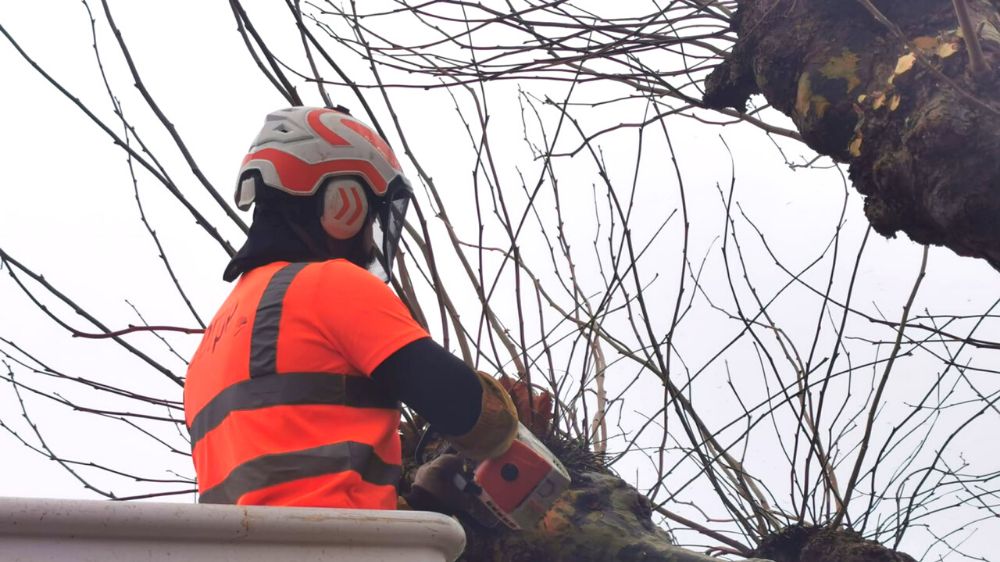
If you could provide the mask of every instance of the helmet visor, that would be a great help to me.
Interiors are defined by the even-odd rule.
[[[377,258],[368,269],[387,283],[391,276],[393,262],[404,227],[406,214],[412,193],[406,181],[402,176],[398,176],[389,186],[385,197],[379,202],[375,221],[373,225],[373,238],[379,245]]]

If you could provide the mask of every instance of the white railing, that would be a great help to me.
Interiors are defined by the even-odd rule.
[[[299,508],[249,507],[162,503],[12,498],[0,498],[0,559],[30,562],[104,561],[193,562],[304,562],[319,561],[342,562],[453,562],[465,547],[465,535],[460,525],[449,517],[428,512],[347,510]]]

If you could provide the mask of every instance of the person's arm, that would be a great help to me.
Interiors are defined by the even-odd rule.
[[[491,377],[476,372],[431,339],[426,337],[409,343],[391,355],[372,371],[371,378],[384,386],[391,395],[405,403],[426,419],[435,430],[443,434],[467,458],[480,459],[500,455],[508,449],[517,431],[516,412],[510,399]],[[455,486],[454,477],[465,466],[461,456],[445,453],[419,468],[405,500],[412,508],[452,514],[469,510],[473,499]]]
[[[477,460],[501,455],[506,451],[517,434],[518,422],[516,410],[508,394],[492,377],[472,370],[450,353],[427,337],[407,344],[388,357],[372,371],[372,379],[386,386],[388,392],[405,403],[426,419],[464,455]]]
[[[472,429],[481,414],[482,387],[475,372],[429,337],[415,341],[403,347],[384,360],[371,374],[372,379],[384,386],[392,396],[406,404],[426,419],[440,433],[450,435],[461,435]]]

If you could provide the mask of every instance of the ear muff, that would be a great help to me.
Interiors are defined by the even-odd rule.
[[[327,183],[323,197],[323,210],[320,220],[322,226],[329,235],[336,239],[345,240],[353,237],[360,231],[364,224],[368,213],[368,203],[365,188],[358,181],[348,178],[334,178]]]

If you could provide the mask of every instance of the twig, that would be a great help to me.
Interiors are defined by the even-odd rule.
[[[856,461],[844,493],[842,506],[831,523],[831,527],[839,527],[847,512],[869,444],[874,426],[875,418],[880,406],[881,398],[896,358],[900,350],[903,335],[909,314],[926,271],[929,250],[929,246],[924,246],[920,268],[909,297],[904,307],[896,340],[889,360],[886,364],[869,410],[864,433]]]
[[[977,30],[973,24],[968,9],[967,0],[952,0],[955,10],[969,54],[971,74],[976,77],[985,77],[992,74],[992,69],[987,65],[979,38]]]
[[[131,333],[144,332],[156,332],[161,331],[178,332],[186,334],[201,334],[205,333],[205,329],[197,328],[187,328],[172,326],[138,326],[129,324],[128,328],[115,331],[110,331],[103,333],[88,333],[75,330],[71,330],[72,337],[76,337],[90,339],[99,339],[114,338]]]
[[[749,547],[720,533],[664,508],[660,506],[654,506],[654,510],[667,518],[693,529],[704,535],[719,541],[735,549],[739,553],[744,556],[750,556],[753,550]]]
[[[301,0],[294,0],[294,4],[289,0],[286,3],[292,12],[299,30],[303,45],[304,50],[318,89],[326,107],[333,109],[334,105],[324,85],[324,81],[320,75],[311,51],[302,16],[301,5]]]

